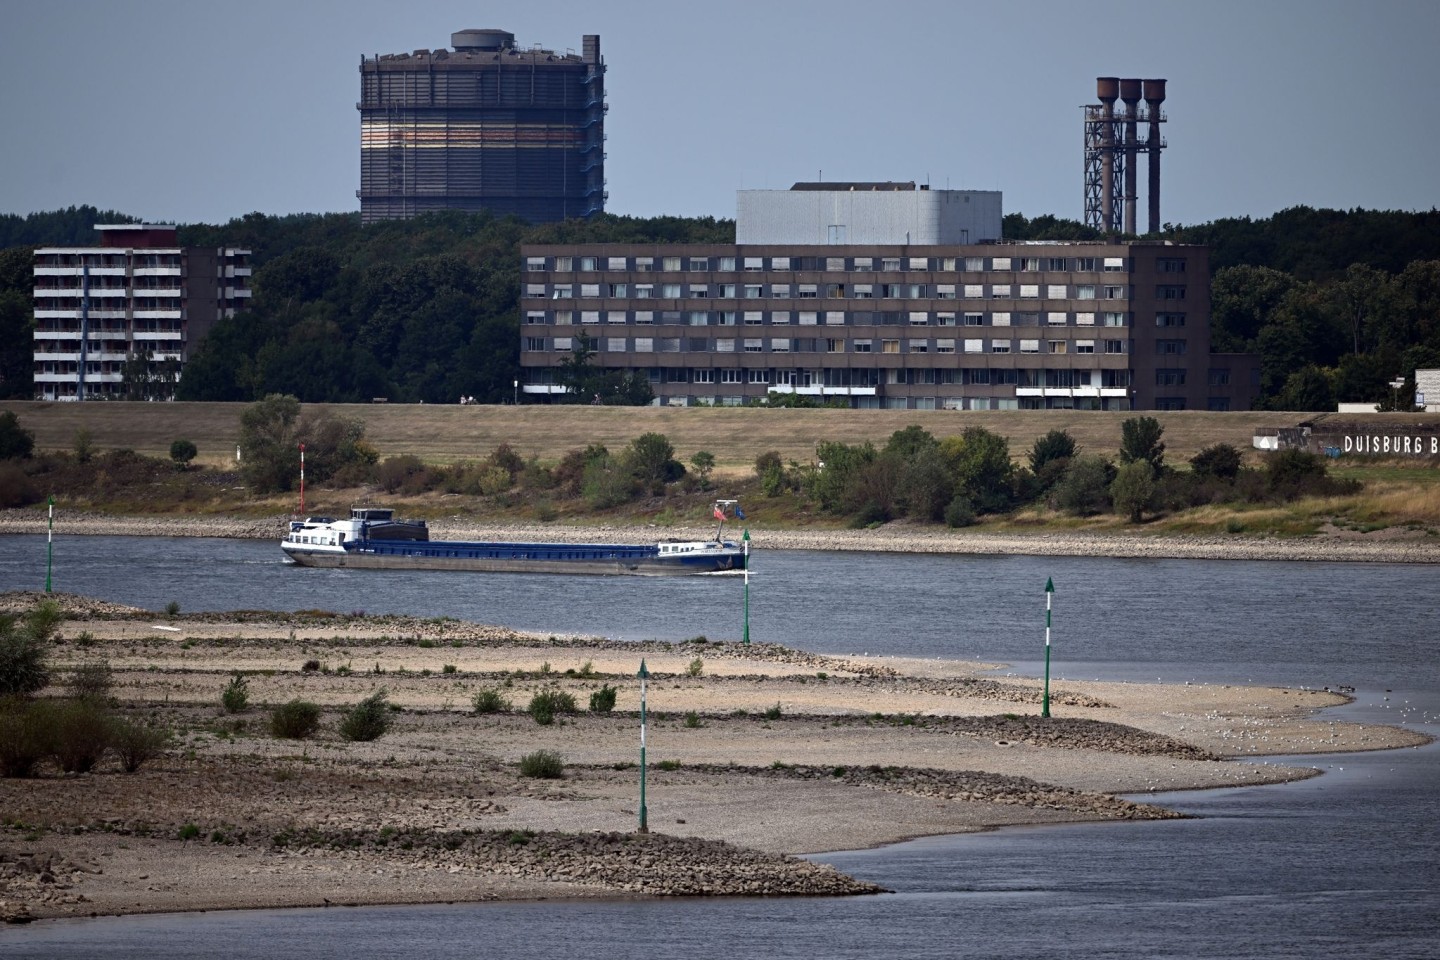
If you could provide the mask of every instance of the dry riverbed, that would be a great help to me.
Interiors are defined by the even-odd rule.
[[[1338,722],[1316,711],[1346,701],[1332,692],[1229,686],[1064,682],[1052,687],[1052,718],[1041,719],[1038,682],[991,675],[991,665],[940,660],[821,656],[768,645],[631,643],[584,637],[544,637],[451,620],[339,615],[227,614],[168,616],[63,596],[70,611],[55,658],[61,667],[103,656],[113,665],[121,710],[176,730],[171,750],[131,775],[111,760],[90,774],[0,780],[0,911],[12,919],[237,907],[631,895],[833,895],[875,892],[875,888],[795,855],[1006,825],[1170,817],[1170,811],[1120,798],[1152,791],[1277,782],[1313,775],[1313,769],[1267,763],[1265,756],[1392,748],[1419,744],[1422,737],[1397,728]],[[344,741],[336,732],[340,711],[383,686],[396,708],[392,730],[370,744]],[[268,708],[300,696],[326,708],[321,732],[309,740],[280,740],[268,732]],[[639,658],[649,668],[648,835],[638,834]],[[536,692],[550,687],[571,693],[582,711],[543,727],[521,711]],[[521,777],[519,760],[542,749],[563,757],[562,779]],[[220,709],[220,691],[236,671],[247,675],[251,706],[233,715]],[[514,709],[475,715],[470,702],[481,689],[496,689]],[[591,694],[608,685],[618,690],[613,713],[585,713]],[[36,595],[7,594],[0,605],[24,609]]]

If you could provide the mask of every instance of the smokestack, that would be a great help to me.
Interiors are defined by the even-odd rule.
[[[1114,171],[1114,104],[1119,95],[1119,79],[1112,77],[1097,78],[1097,96],[1103,106],[1103,119],[1101,133],[1101,162],[1102,166],[1101,189],[1101,219],[1105,232],[1113,232],[1117,226],[1113,221],[1114,198],[1113,193]]]
[[[1125,156],[1124,175],[1124,233],[1132,235],[1136,233],[1137,180],[1138,116],[1138,104],[1142,95],[1142,82],[1138,79],[1121,79],[1120,84],[1120,97],[1125,104],[1124,149]]]
[[[1156,234],[1161,230],[1160,197],[1160,152],[1164,144],[1160,135],[1161,109],[1166,93],[1166,81],[1162,79],[1147,79],[1142,82],[1149,115],[1149,128],[1147,141],[1149,156],[1148,179],[1148,205],[1149,233]]]

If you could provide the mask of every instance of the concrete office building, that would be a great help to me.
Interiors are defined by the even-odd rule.
[[[100,247],[42,247],[34,253],[34,375],[36,400],[82,400],[120,398],[135,392],[163,399],[173,397],[174,385],[193,351],[217,320],[231,316],[248,304],[250,270],[248,249],[180,248],[173,224],[99,225]],[[125,383],[128,364],[133,378],[144,378],[144,385]],[[143,374],[136,360],[146,361]]]
[[[737,404],[769,394],[795,393],[863,408],[946,409],[1247,410],[1258,390],[1258,368],[1252,356],[1210,354],[1208,248],[1157,243],[906,243],[823,244],[775,242],[751,221],[742,202],[737,231],[755,242],[729,245],[577,245],[524,247],[523,255],[521,356],[526,396],[539,401],[560,391],[555,370],[584,337],[601,368],[645,372],[661,404]],[[823,217],[811,226],[833,236]]]
[[[409,218],[436,210],[490,211],[541,223],[589,216],[605,209],[604,169],[604,70],[598,35],[584,35],[580,54],[516,46],[513,34],[502,30],[472,29],[452,34],[452,49],[361,57],[361,179],[359,192],[362,222]]]

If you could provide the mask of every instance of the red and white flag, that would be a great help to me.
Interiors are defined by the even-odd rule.
[[[725,520],[726,515],[722,508],[717,505],[714,509],[714,517],[718,520]]]

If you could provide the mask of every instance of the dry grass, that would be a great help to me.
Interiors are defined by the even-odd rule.
[[[715,455],[721,472],[749,470],[758,454],[773,449],[786,460],[810,461],[817,440],[882,443],[895,431],[916,423],[938,437],[959,434],[968,427],[979,426],[1009,437],[1012,453],[1022,459],[1036,438],[1053,429],[1067,429],[1085,452],[1112,455],[1118,448],[1122,422],[1132,414],[1077,411],[884,411],[727,408],[654,408],[365,404],[361,405],[306,405],[306,414],[327,413],[365,420],[367,435],[384,456],[411,454],[434,464],[480,459],[504,441],[526,456],[554,463],[567,451],[598,442],[617,450],[644,432],[666,434],[683,460],[703,449]],[[190,439],[200,450],[198,462],[213,466],[232,464],[243,404],[199,403],[88,403],[3,402],[0,409],[14,410],[42,449],[68,450],[81,427],[90,431],[95,449],[129,448],[143,454],[166,457],[173,439]],[[1206,412],[1149,413],[1164,425],[1168,460],[1178,464],[1205,447],[1222,441],[1248,452],[1256,428],[1293,425],[1316,415],[1289,413],[1212,413]],[[1371,420],[1397,416],[1415,422],[1408,414],[1372,415]]]

